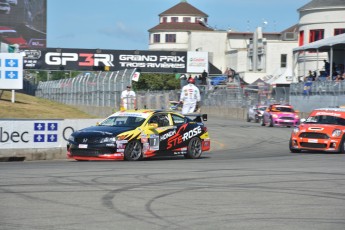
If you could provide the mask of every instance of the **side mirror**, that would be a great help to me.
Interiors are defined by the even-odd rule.
[[[156,129],[158,127],[158,123],[150,123],[149,125],[148,123],[148,128],[151,129]]]
[[[100,122],[96,122],[96,126],[99,126],[100,124]]]
[[[299,110],[295,110],[296,113],[299,113]]]
[[[306,119],[305,118],[301,118],[300,121],[300,123],[305,123],[306,121]]]

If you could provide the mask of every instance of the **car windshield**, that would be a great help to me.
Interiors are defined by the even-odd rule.
[[[102,122],[101,121],[100,126],[108,126],[125,127],[137,127],[141,125],[145,120],[146,119],[141,117],[123,116],[114,116],[108,118]]]
[[[344,119],[340,117],[331,116],[325,115],[322,115],[318,116],[314,116],[308,117],[305,123],[314,124],[328,124],[337,125],[341,125],[345,126],[345,119]]]
[[[289,107],[275,107],[271,110],[278,112],[294,112],[293,108]]]
[[[258,110],[261,111],[265,111],[267,107],[259,107]]]

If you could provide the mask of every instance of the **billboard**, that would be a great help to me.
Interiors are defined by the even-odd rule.
[[[16,53],[0,53],[0,89],[23,89],[23,58],[22,54]]]
[[[111,50],[89,49],[77,49],[45,48],[47,49],[25,50],[24,63],[24,69],[49,70],[64,70],[87,71],[102,71],[107,70],[112,71],[116,71],[133,68],[137,68],[138,72],[159,73],[186,73],[187,57],[187,52],[163,51],[149,51],[127,50]]]
[[[6,1],[0,1],[0,42],[8,44],[18,44],[20,50],[31,48],[45,48],[46,46],[47,15],[47,0],[8,0]]]

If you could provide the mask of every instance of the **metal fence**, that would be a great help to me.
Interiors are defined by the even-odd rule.
[[[121,93],[125,88],[126,86],[131,84],[131,80],[134,73],[135,69],[126,69],[126,70],[114,72],[86,72],[79,75],[77,77],[52,81],[40,82],[36,90],[36,96],[66,104],[73,105],[102,106],[119,107],[121,99]]]

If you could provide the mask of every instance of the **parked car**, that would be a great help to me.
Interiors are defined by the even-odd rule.
[[[9,44],[18,44],[20,49],[25,49],[29,48],[27,41],[19,34],[18,35],[17,31],[10,27],[4,26],[0,26],[0,38],[2,42]]]
[[[247,115],[247,122],[254,121],[257,123],[260,121],[264,112],[267,108],[267,106],[265,105],[253,105],[248,108]]]
[[[299,111],[294,110],[292,105],[286,104],[272,104],[268,106],[268,107],[265,111],[260,122],[262,126],[264,126],[268,125],[269,127],[278,126],[284,126],[289,127],[298,125],[300,123],[300,119],[298,113]]]
[[[307,119],[301,119],[301,124],[293,129],[290,139],[289,143],[289,147],[290,151],[295,153],[300,152],[304,150],[323,152],[336,152],[345,153],[345,108],[320,108],[312,111]]]
[[[113,114],[96,126],[89,127],[72,133],[68,140],[67,149],[67,155],[69,158],[81,161],[88,160],[123,160],[134,161],[157,156],[182,156],[193,159],[200,158],[202,153],[210,150],[210,137],[207,128],[203,122],[207,120],[207,114],[193,114],[185,116],[173,111],[167,111],[143,109],[144,110],[130,110],[117,112]]]
[[[0,0],[0,13],[5,14],[10,14],[11,8],[10,4],[5,0]]]
[[[18,3],[18,1],[16,0],[7,0],[7,2],[11,5],[12,5],[16,6]]]

